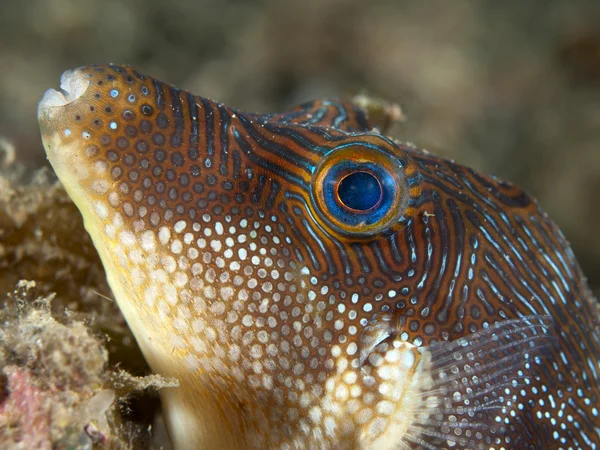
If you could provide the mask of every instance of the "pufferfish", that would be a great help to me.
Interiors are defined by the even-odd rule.
[[[333,100],[314,101],[280,114],[249,114],[172,87],[126,66],[92,65],[63,73],[60,91],[49,89],[39,104],[38,115],[45,149],[55,172],[79,210],[102,260],[111,290],[153,371],[180,380],[180,387],[161,391],[168,432],[176,449],[594,449],[600,447],[600,354],[599,307],[564,236],[533,199],[513,185],[383,136],[355,103]]]

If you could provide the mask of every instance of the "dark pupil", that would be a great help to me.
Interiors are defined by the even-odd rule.
[[[349,208],[360,211],[368,210],[375,206],[380,200],[382,194],[380,185],[377,179],[370,173],[358,171],[350,174],[341,180],[338,186],[338,195],[341,202]]]

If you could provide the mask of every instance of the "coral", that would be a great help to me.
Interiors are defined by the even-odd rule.
[[[3,326],[0,335],[0,365],[4,379],[4,397],[0,407],[0,447],[13,449],[90,448],[99,443],[105,444],[109,448],[127,448],[126,439],[121,436],[114,391],[107,389],[107,377],[108,353],[102,342],[93,335],[88,327],[81,322],[71,320],[65,315],[66,323],[60,323],[51,316],[50,307],[52,296],[35,298],[35,283],[22,281],[5,303],[0,315]]]
[[[148,448],[148,437],[140,425],[124,422],[120,413],[121,399],[127,399],[132,393],[151,388],[156,389],[178,386],[177,380],[167,380],[157,375],[135,377],[124,371],[114,371],[110,369],[108,352],[103,341],[94,335],[93,330],[82,322],[75,320],[66,311],[58,321],[51,314],[50,305],[54,295],[37,297],[35,282],[21,281],[7,298],[0,312],[2,327],[0,334],[0,449],[50,449],[54,448],[87,449],[102,448],[113,449]]]
[[[82,223],[81,216],[58,182],[47,171],[29,172],[15,163],[13,148],[0,141],[0,323],[0,449],[139,449],[166,448],[168,442],[160,420],[156,390],[178,385],[175,380],[166,380],[156,375],[144,376],[149,370],[108,288],[100,261]]]

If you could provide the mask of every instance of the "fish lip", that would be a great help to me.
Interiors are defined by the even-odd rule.
[[[41,122],[52,120],[56,113],[66,106],[72,103],[81,97],[87,90],[92,82],[81,70],[75,69],[66,71],[61,75],[60,84],[60,90],[52,89],[47,90],[38,104],[38,120]]]

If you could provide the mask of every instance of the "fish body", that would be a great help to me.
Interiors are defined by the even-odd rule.
[[[63,74],[60,92],[49,89],[39,104],[38,115],[47,158],[79,209],[103,263],[115,297],[153,371],[180,379],[180,388],[164,389],[161,395],[170,434],[176,449],[217,448],[375,448],[380,449],[597,448],[600,444],[600,354],[599,307],[564,236],[532,198],[515,186],[381,135],[356,104],[332,100],[310,102],[283,114],[249,114],[172,87],[123,65],[87,66]]]

